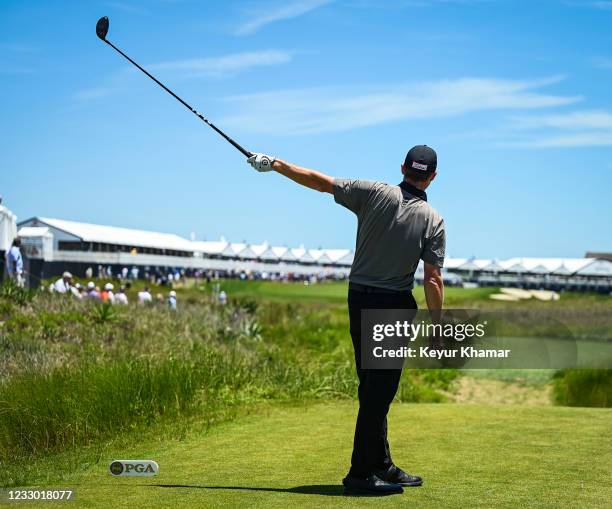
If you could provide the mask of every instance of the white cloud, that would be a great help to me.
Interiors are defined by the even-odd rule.
[[[144,66],[150,71],[170,71],[182,77],[195,77],[218,78],[233,76],[255,67],[277,65],[290,62],[292,58],[292,53],[279,50],[267,50],[263,51],[231,54],[218,57],[163,62]],[[128,66],[119,71],[110,75],[103,86],[94,87],[76,92],[72,97],[78,101],[86,101],[93,100],[110,95],[119,90],[124,86],[127,73],[139,73],[136,69]]]
[[[612,129],[612,114],[604,111],[575,111],[570,113],[553,115],[520,117],[516,117],[512,119],[515,127],[535,129],[536,128],[548,128],[578,130],[589,129]]]
[[[150,65],[149,68],[153,70],[175,71],[182,74],[194,77],[209,77],[216,78],[234,75],[251,68],[265,66],[278,65],[287,63],[292,60],[292,55],[290,52],[278,50],[264,50],[266,51],[248,52],[231,54],[218,57],[214,57],[164,62]]]
[[[610,58],[595,58],[591,60],[593,64],[596,68],[603,69],[612,69],[612,59]]]
[[[591,0],[587,1],[585,0],[566,0],[565,4],[569,6],[576,7],[592,8],[596,9],[605,10],[612,10],[612,0]]]
[[[114,88],[109,86],[110,87],[95,87],[79,91],[74,94],[73,98],[78,101],[85,101],[92,100],[107,96],[111,94],[114,90]]]
[[[612,130],[608,131],[598,131],[546,136],[512,144],[513,146],[517,146],[531,148],[570,148],[594,146],[612,146]]]
[[[603,0],[601,1],[594,1],[586,2],[587,5],[594,8],[605,10],[612,10],[612,1],[609,1]]]
[[[396,1],[388,0],[382,2],[379,0],[352,0],[350,4],[352,6],[360,8],[401,9],[419,7],[430,7],[438,5],[458,4],[463,5],[490,3],[497,1],[495,0],[394,0]]]
[[[604,111],[575,111],[570,113],[538,116],[516,117],[511,119],[511,127],[518,129],[528,129],[535,130],[535,134],[528,138],[511,144],[519,146],[540,148],[565,147],[603,146],[612,145],[612,113]]]
[[[234,35],[248,35],[271,23],[298,17],[303,15],[329,3],[334,0],[297,0],[278,4],[275,6],[261,4],[247,14],[249,19],[238,26],[234,31]]]
[[[379,87],[360,93],[352,93],[340,88],[321,88],[275,91],[227,98],[227,103],[235,110],[223,119],[223,125],[255,129],[272,133],[288,135],[347,130],[401,120],[447,117],[484,110],[545,108],[575,103],[582,98],[539,93],[536,89],[558,81],[563,78],[554,77],[543,80],[533,81],[520,81],[470,78]]]
[[[444,4],[460,4],[464,5],[486,3],[493,0],[405,0],[401,3],[410,7],[427,7],[435,5]]]
[[[0,68],[0,74],[9,75],[17,75],[32,74],[36,72],[33,68],[17,67],[6,66]]]
[[[32,53],[38,51],[38,48],[34,46],[29,44],[17,43],[5,42],[7,43],[0,43],[0,50],[6,50],[11,52],[20,53]]]
[[[150,12],[143,8],[132,3],[115,1],[110,1],[103,4],[110,8],[127,13],[136,14],[147,14]]]

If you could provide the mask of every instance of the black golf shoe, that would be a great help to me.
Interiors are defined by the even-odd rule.
[[[343,484],[345,488],[344,495],[361,495],[380,496],[403,493],[403,489],[400,485],[390,482],[384,481],[375,475],[371,475],[364,479],[357,478],[349,475],[343,479]]]
[[[423,482],[421,477],[407,474],[403,470],[393,464],[390,468],[385,471],[379,471],[375,473],[377,477],[387,482],[396,484],[405,487],[416,487],[421,486]]]

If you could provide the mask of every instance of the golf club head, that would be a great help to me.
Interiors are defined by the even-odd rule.
[[[109,21],[108,17],[104,16],[98,20],[98,21],[96,25],[96,33],[99,38],[104,41],[105,41],[107,33],[108,33],[109,25]]]

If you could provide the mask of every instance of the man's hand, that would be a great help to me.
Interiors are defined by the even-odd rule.
[[[272,166],[275,160],[275,158],[262,153],[255,153],[246,160],[253,168],[259,172],[267,172],[273,170]]]
[[[262,153],[255,153],[246,160],[254,169],[260,172],[267,172],[273,170],[287,177],[297,183],[306,187],[322,192],[333,193],[333,178],[315,170],[304,168],[282,160],[274,158]]]

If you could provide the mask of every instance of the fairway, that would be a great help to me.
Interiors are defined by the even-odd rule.
[[[381,499],[343,497],[340,482],[348,467],[356,403],[338,401],[305,407],[272,408],[265,415],[247,416],[213,429],[206,435],[191,434],[183,441],[143,444],[128,450],[110,452],[88,470],[67,479],[61,485],[75,488],[79,507],[101,508],[112,507],[249,507],[270,508],[296,506],[302,508],[335,507],[412,507],[427,508],[450,507],[539,507],[604,507],[612,497],[612,481],[609,475],[612,453],[609,435],[612,424],[612,410],[542,407],[406,404],[392,405],[390,435],[395,461],[408,470],[423,476],[426,482],[422,488],[407,489],[404,494]],[[124,457],[154,459],[160,464],[160,474],[153,478],[112,478],[106,471],[113,454]]]
[[[293,282],[259,281],[226,280],[219,283],[220,287],[227,292],[230,297],[253,297],[276,301],[290,301],[330,303],[343,303],[347,301],[348,282],[326,282],[306,285],[302,283]],[[466,306],[484,301],[492,305],[497,303],[487,300],[490,294],[496,293],[499,289],[493,288],[472,288],[468,289],[448,287],[445,291],[445,298],[448,303],[456,307]],[[415,286],[414,295],[421,308],[425,305],[423,286]],[[206,289],[211,285],[202,285],[201,289]]]

